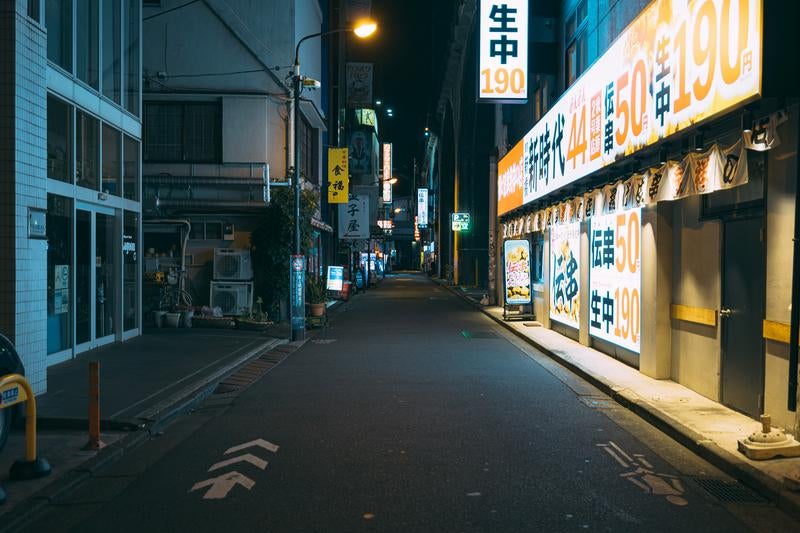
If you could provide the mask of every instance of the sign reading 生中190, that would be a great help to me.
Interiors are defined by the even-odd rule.
[[[592,217],[590,233],[590,293],[589,312],[590,334],[608,341],[637,353],[640,351],[641,307],[641,208],[613,214]]]
[[[478,76],[478,101],[514,103],[524,103],[527,98],[528,46],[528,0],[480,0],[480,45]]]
[[[563,95],[545,115],[498,164],[498,215],[542,197],[597,170],[677,132],[740,105],[760,94],[762,71],[762,26],[763,0],[664,0],[651,2],[609,48]]]

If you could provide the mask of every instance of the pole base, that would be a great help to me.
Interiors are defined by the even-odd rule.
[[[85,446],[80,449],[83,451],[97,451],[106,447],[108,445],[101,440],[93,441],[95,440],[90,439]]]
[[[297,341],[304,340],[305,338],[305,328],[300,329],[296,329],[294,327],[291,331],[291,341]]]
[[[1,506],[4,502],[5,503],[7,496],[5,491],[2,485],[0,485],[0,504]]]
[[[44,477],[51,473],[51,467],[49,463],[46,459],[40,457],[32,461],[20,460],[15,461],[10,470],[9,475],[9,479],[16,481],[21,480],[29,480]]]

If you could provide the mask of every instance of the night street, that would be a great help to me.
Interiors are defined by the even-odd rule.
[[[720,472],[549,359],[533,351],[446,290],[420,275],[402,274],[387,277],[379,286],[347,303],[329,326],[240,395],[212,396],[198,410],[170,426],[160,435],[93,477],[63,501],[58,501],[24,531],[405,531],[747,531],[758,520],[781,531],[781,514],[769,505],[724,505],[699,486],[697,478],[731,481]]]

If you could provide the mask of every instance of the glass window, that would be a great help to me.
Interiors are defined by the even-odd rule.
[[[307,180],[312,183],[318,183],[317,160],[317,139],[316,130],[312,128],[305,120],[301,118],[300,125],[300,160],[301,175]]]
[[[49,60],[67,71],[72,72],[72,0],[46,0],[47,53]]]
[[[140,0],[124,0],[125,25],[124,46],[124,53],[126,64],[125,70],[126,74],[125,89],[126,87],[125,104],[125,108],[133,114],[139,116],[140,84],[140,48],[139,44],[140,22],[140,16],[139,9]]]
[[[40,0],[27,0],[27,16],[38,23],[40,19]]]
[[[76,16],[76,76],[95,89],[99,88],[99,73],[98,69],[99,49],[99,7],[98,0],[82,0],[77,3]]]
[[[71,288],[72,284],[71,260],[72,242],[71,234],[72,222],[72,199],[50,194],[48,196],[47,219],[47,353],[52,354],[70,348],[72,344],[71,306],[72,298]]]
[[[124,271],[123,282],[123,330],[127,331],[138,327],[139,319],[138,294],[137,286],[138,256],[139,214],[125,210],[123,225],[123,267]]]
[[[219,103],[147,103],[144,118],[144,160],[155,162],[176,162],[181,161],[204,162],[221,162],[221,111]]]
[[[581,0],[572,14],[567,18],[565,26],[565,80],[567,88],[573,83],[587,67],[588,58],[587,49],[586,25],[587,17],[587,4],[586,0]]]
[[[99,121],[87,114],[77,110],[76,115],[76,180],[78,185],[99,191]]]
[[[123,188],[124,197],[127,199],[137,201],[139,200],[139,183],[140,156],[139,141],[126,135],[124,137],[124,170],[123,177],[124,181]]]
[[[116,103],[121,103],[121,21],[120,4],[118,0],[103,2],[102,38],[102,94]]]
[[[160,104],[146,104],[144,119],[144,149],[143,160],[148,161],[174,162],[183,160],[183,106],[179,104]]]
[[[200,161],[217,162],[221,160],[221,134],[220,105],[215,103],[199,104],[186,105],[184,111],[184,159],[188,161]]]
[[[95,322],[95,338],[101,338],[115,333],[114,310],[116,304],[115,283],[115,269],[117,265],[115,230],[115,216],[96,213],[95,250],[95,299],[96,303]]]
[[[47,170],[49,178],[69,183],[72,181],[72,107],[60,100],[48,94],[47,103]]]
[[[108,125],[104,124],[103,129],[102,156],[102,191],[116,196],[121,196],[121,133]]]
[[[76,324],[76,344],[79,345],[91,341],[91,300],[90,296],[91,292],[91,268],[93,256],[91,249],[91,212],[78,209],[76,213],[76,250],[75,271],[76,279],[75,286],[76,314],[75,318]]]

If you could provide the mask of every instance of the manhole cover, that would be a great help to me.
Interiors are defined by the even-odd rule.
[[[694,478],[692,480],[713,497],[722,502],[764,504],[769,503],[767,499],[745,486],[738,482],[707,478]]]
[[[464,338],[471,339],[494,339],[499,337],[496,333],[488,331],[478,331],[472,332],[464,330],[460,332]]]

